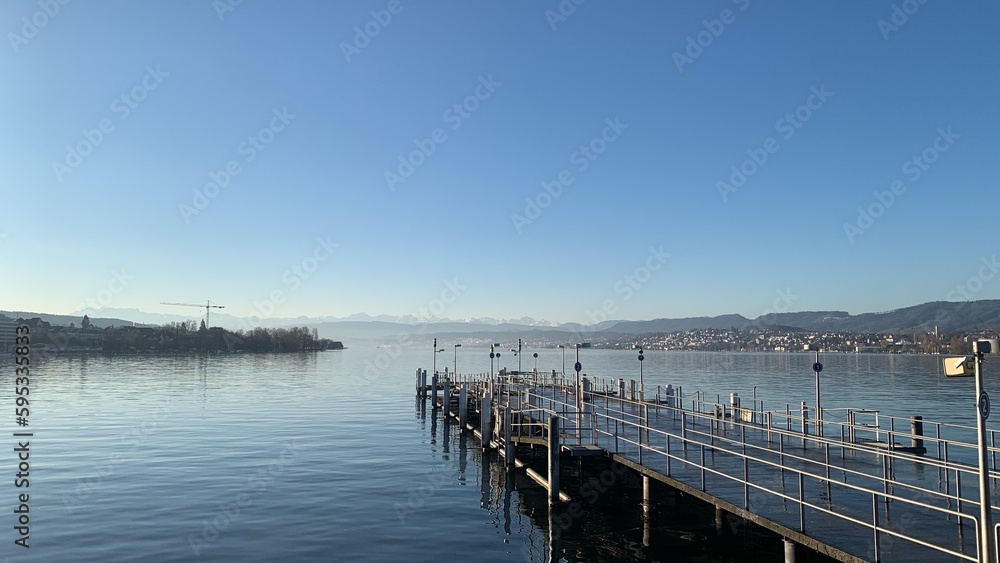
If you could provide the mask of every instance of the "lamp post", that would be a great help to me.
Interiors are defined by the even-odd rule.
[[[644,397],[643,372],[644,353],[642,348],[640,348],[638,358],[640,364],[639,385],[639,400],[642,401]]]
[[[992,515],[989,478],[988,455],[986,421],[990,412],[990,404],[988,394],[984,391],[982,370],[983,354],[998,352],[991,349],[991,343],[987,341],[974,341],[973,346],[973,353],[975,357],[975,384],[977,396],[977,423],[979,482],[980,497],[979,542],[980,563],[988,563],[993,560],[993,554],[994,532],[992,522]]]
[[[822,371],[823,367],[819,360],[819,351],[815,350],[815,361],[813,368],[815,375],[816,415],[816,420],[817,436],[822,437],[823,435],[823,420],[820,398],[820,372]]]
[[[435,338],[433,342],[433,348],[432,371],[432,375],[436,374],[436,357],[437,353],[445,351],[442,349],[437,349],[437,339]]]
[[[578,442],[582,436],[581,432],[582,418],[582,406],[584,402],[582,391],[580,376],[582,365],[579,361],[579,353],[580,345],[578,342],[575,346],[576,352],[576,361],[574,367],[576,374],[576,404],[577,402],[576,415],[577,438]]]
[[[490,373],[491,379],[493,376],[493,370],[495,354],[494,351],[494,344],[490,344],[490,352],[489,356],[491,361]]]
[[[457,376],[457,348],[463,346],[460,344],[455,344],[454,347],[454,371],[456,378]]]

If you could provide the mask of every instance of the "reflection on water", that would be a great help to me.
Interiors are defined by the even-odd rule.
[[[221,527],[200,553],[203,560],[386,561],[431,561],[470,557],[493,561],[604,560],[609,558],[694,561],[773,560],[780,558],[769,538],[728,522],[720,540],[708,508],[659,490],[647,521],[643,519],[641,483],[625,480],[596,498],[550,513],[545,492],[520,473],[510,476],[474,440],[443,423],[414,398],[413,369],[430,365],[430,350],[404,350],[376,374],[364,372],[380,350],[354,349],[310,354],[52,358],[32,367],[32,538],[39,547],[12,556],[10,561],[189,561],[195,557],[191,543],[252,482],[250,503]],[[822,355],[824,406],[867,406],[898,414],[970,424],[975,413],[970,379],[945,380],[934,356]],[[647,351],[643,374],[647,388],[670,383],[690,393],[758,395],[772,401],[813,401],[814,383],[811,354],[674,353]],[[639,378],[634,352],[588,350],[580,356],[586,373],[597,376]],[[458,366],[489,368],[488,349],[458,348]],[[296,444],[295,456],[262,485],[253,478],[270,467],[290,443]],[[566,463],[565,487],[601,478]],[[561,369],[559,350],[539,350],[538,370]],[[13,376],[12,358],[0,358],[0,378]],[[0,386],[0,404],[13,404],[13,386]],[[12,456],[0,457],[0,470],[13,474]]]

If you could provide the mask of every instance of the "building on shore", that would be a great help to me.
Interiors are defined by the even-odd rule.
[[[0,314],[0,352],[7,353],[13,351],[16,335],[17,320]]]

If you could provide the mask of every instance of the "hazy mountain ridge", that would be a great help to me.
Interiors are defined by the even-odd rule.
[[[641,321],[607,321],[594,325],[571,323],[556,325],[526,317],[512,321],[488,318],[461,321],[445,319],[419,321],[411,316],[398,317],[386,315],[373,316],[361,313],[346,318],[324,317],[270,318],[257,323],[267,328],[287,328],[295,325],[317,328],[323,337],[347,341],[355,340],[404,341],[419,335],[433,335],[444,338],[479,337],[485,340],[519,338],[536,338],[554,341],[584,341],[600,335],[635,335],[705,329],[742,329],[764,327],[818,331],[863,333],[907,332],[931,332],[937,327],[940,332],[968,332],[1000,328],[1000,299],[968,302],[931,302],[885,312],[852,315],[843,311],[811,311],[769,314],[752,320],[736,313],[714,317],[664,318]],[[88,312],[94,325],[100,327],[131,324],[157,325],[203,318],[205,312],[192,308],[192,315],[171,315],[146,313],[133,309],[104,309]],[[246,329],[252,325],[246,319],[212,311],[210,324],[231,329]],[[54,324],[80,323],[82,316],[0,311],[8,316],[39,317]]]

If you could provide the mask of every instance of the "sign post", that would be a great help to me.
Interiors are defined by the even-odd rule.
[[[994,530],[993,529],[989,477],[986,421],[990,413],[990,403],[988,394],[984,391],[982,365],[984,360],[983,355],[991,352],[990,341],[977,341],[972,344],[975,358],[975,382],[977,401],[977,423],[980,501],[979,559],[980,563],[990,563],[993,559]]]
[[[816,404],[816,419],[817,437],[823,437],[823,422],[820,392],[820,372],[822,371],[823,367],[819,360],[819,353],[817,349],[815,353],[815,362],[813,365],[813,369],[815,373],[816,380],[815,384]]]

